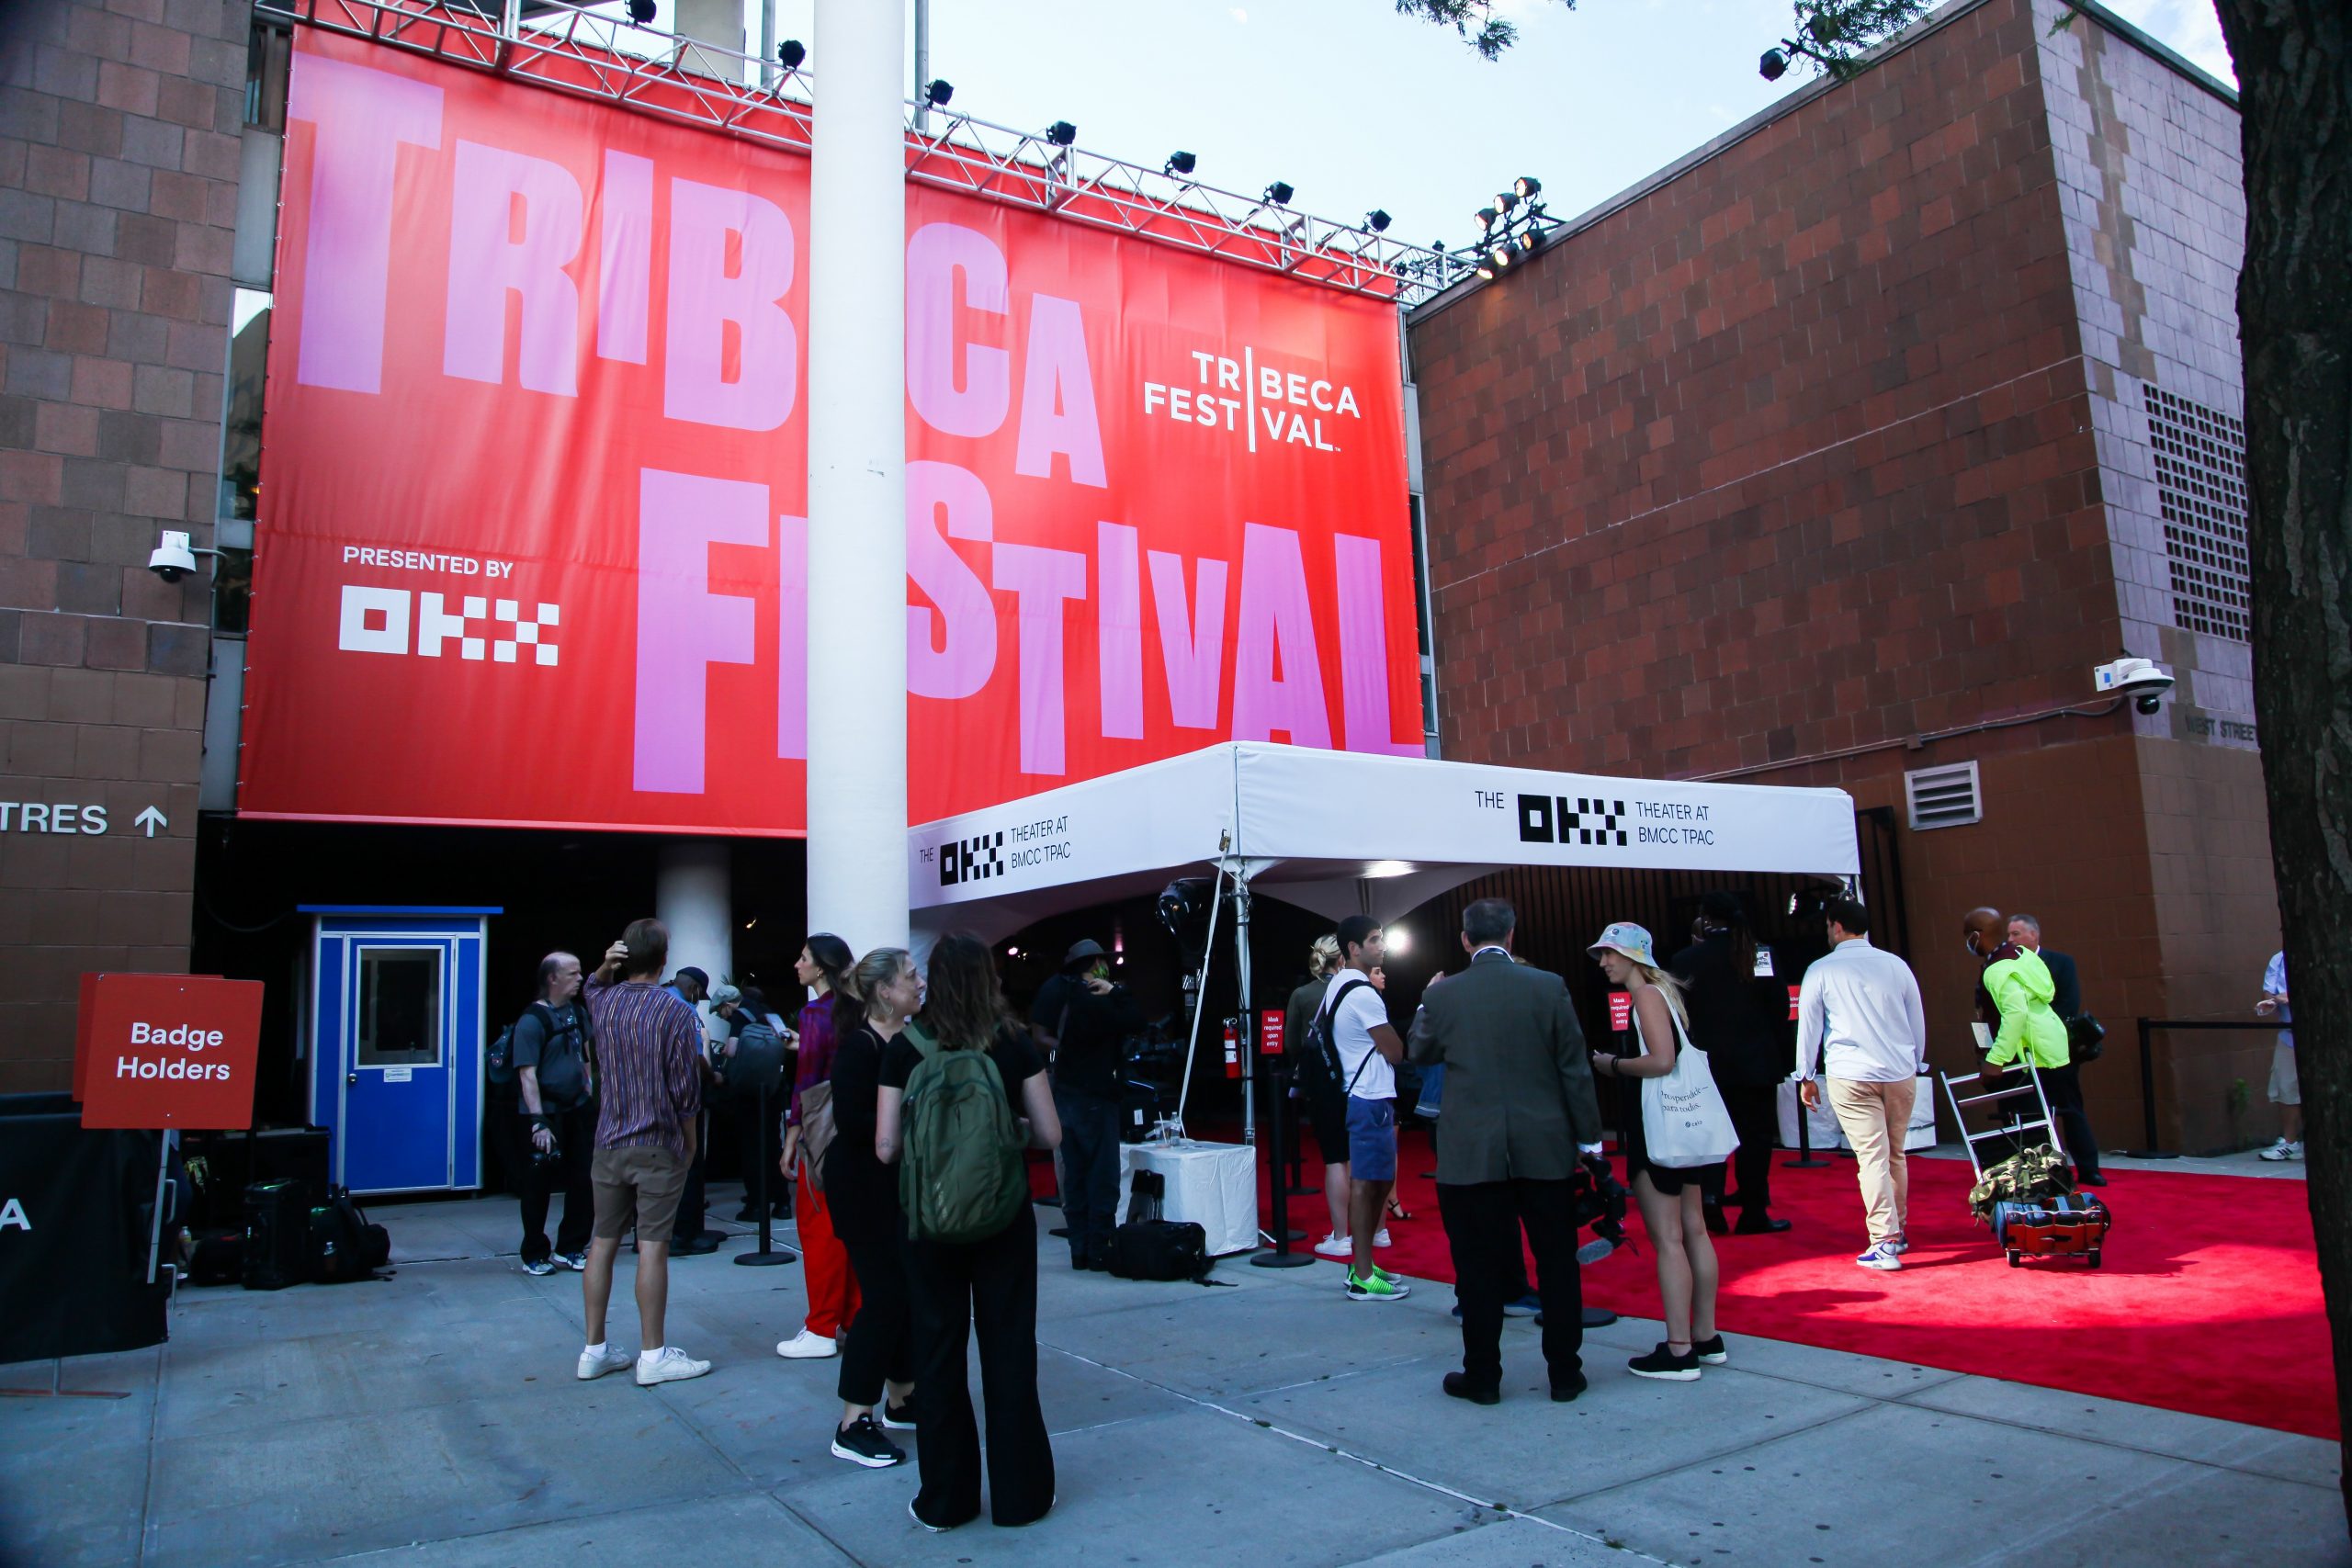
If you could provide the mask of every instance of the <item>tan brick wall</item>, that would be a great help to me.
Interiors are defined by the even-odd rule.
[[[104,806],[107,833],[19,831],[13,813],[0,852],[0,1091],[62,1086],[70,1062],[78,975],[87,969],[185,970],[189,939],[210,600],[205,574],[168,586],[144,569],[162,527],[185,527],[208,545],[214,511],[248,7],[224,0],[52,0],[0,14],[0,801]],[[150,805],[170,819],[151,841],[134,820]]]

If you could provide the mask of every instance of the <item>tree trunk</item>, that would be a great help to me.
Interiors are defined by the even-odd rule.
[[[2245,388],[2256,697],[2306,1126],[2308,1197],[2331,1327],[2341,1427],[2352,1436],[2352,11],[2340,0],[2218,0],[2218,9],[2241,85],[2248,243],[2238,293]]]

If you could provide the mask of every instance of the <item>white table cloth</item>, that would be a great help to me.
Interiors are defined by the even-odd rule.
[[[1118,1223],[1125,1223],[1132,1196],[1131,1173],[1143,1168],[1161,1174],[1166,1189],[1160,1217],[1202,1224],[1205,1233],[1207,1254],[1216,1256],[1250,1250],[1258,1245],[1258,1184],[1255,1149],[1251,1146],[1184,1140],[1123,1145]]]

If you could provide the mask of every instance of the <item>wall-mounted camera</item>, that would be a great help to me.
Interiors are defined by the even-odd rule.
[[[2130,697],[2139,713],[2152,715],[2159,711],[2162,700],[2176,684],[2173,675],[2145,658],[2126,657],[2093,669],[2096,690]]]
[[[220,551],[192,547],[191,535],[183,531],[165,530],[161,535],[159,545],[151,554],[147,568],[167,583],[177,583],[196,570],[198,557],[219,558]]]

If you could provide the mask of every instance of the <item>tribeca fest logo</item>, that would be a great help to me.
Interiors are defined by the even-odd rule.
[[[1230,434],[1244,434],[1249,452],[1258,452],[1261,436],[1267,446],[1298,445],[1319,452],[1339,453],[1342,447],[1327,438],[1326,415],[1331,420],[1330,436],[1339,434],[1339,418],[1363,419],[1353,388],[1306,372],[1288,370],[1260,361],[1254,349],[1245,346],[1240,361],[1199,350],[1190,351],[1195,375],[1168,383],[1147,381],[1141,385],[1144,414]]]
[[[532,616],[524,616],[519,600],[463,595],[458,614],[450,614],[443,593],[347,583],[342,587],[337,648],[349,651],[439,657],[452,641],[462,660],[516,663],[526,647],[536,665],[552,666],[558,663],[559,648],[544,635],[559,625],[560,605],[537,602]],[[470,627],[483,622],[490,636],[475,635]]]

